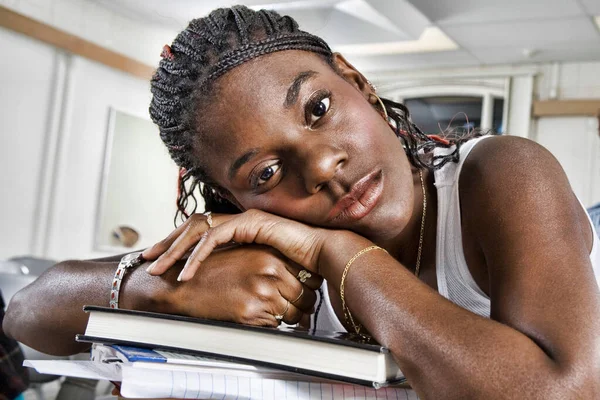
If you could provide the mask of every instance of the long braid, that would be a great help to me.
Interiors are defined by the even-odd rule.
[[[402,141],[407,155],[411,163],[417,167],[432,170],[437,170],[441,168],[449,162],[459,162],[460,148],[463,143],[472,138],[482,134],[478,131],[473,131],[468,134],[452,138],[448,135],[445,139],[434,136],[424,134],[410,119],[410,112],[406,106],[388,99],[381,98],[388,114],[394,122],[394,130],[396,134]],[[454,148],[449,154],[441,155],[433,155],[433,150],[440,147],[449,148]]]
[[[151,81],[152,100],[149,109],[152,120],[158,125],[161,137],[174,161],[183,171],[179,178],[178,189],[176,225],[178,220],[184,220],[197,210],[198,202],[195,193],[199,192],[204,199],[206,211],[236,213],[240,211],[235,205],[221,196],[223,190],[212,183],[201,160],[197,159],[195,150],[200,132],[198,112],[212,94],[212,85],[216,79],[237,66],[259,56],[282,50],[303,50],[319,54],[333,67],[332,53],[328,45],[320,38],[300,30],[295,20],[288,16],[282,16],[275,12],[266,10],[254,11],[244,6],[216,9],[206,17],[193,20],[174,40],[172,44],[163,48],[162,59]],[[409,113],[405,106],[388,100],[384,100],[388,113],[396,123],[396,133],[405,144],[410,161],[416,166],[437,169],[447,162],[457,160],[458,150],[446,158],[424,157],[434,148],[445,144],[434,141],[422,133],[409,119]]]

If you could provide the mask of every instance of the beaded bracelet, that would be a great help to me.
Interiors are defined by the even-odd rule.
[[[345,296],[345,290],[344,286],[346,277],[348,273],[350,267],[355,260],[362,255],[372,250],[378,249],[383,251],[387,253],[388,252],[384,249],[376,245],[372,245],[361,250],[354,255],[347,263],[343,271],[340,283],[340,295],[342,306],[343,311],[346,324],[350,325],[351,324],[355,331],[355,333],[360,334],[361,327],[360,323],[355,322],[353,317],[349,309],[346,305]]]
[[[142,255],[142,252],[136,252],[124,255],[118,266],[113,279],[111,289],[109,305],[110,308],[117,309],[119,308],[119,296],[122,280],[127,270],[138,266],[142,264],[145,260]]]

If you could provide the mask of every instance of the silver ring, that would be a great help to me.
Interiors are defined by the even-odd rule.
[[[302,270],[298,273],[297,278],[301,283],[305,283],[307,279],[311,277],[312,275],[311,273],[306,270]]]
[[[206,221],[209,227],[209,228],[213,228],[213,223],[211,210],[206,212],[202,214],[206,217]]]
[[[288,310],[290,305],[290,301],[287,301],[286,306],[283,312],[280,314],[274,316],[277,321],[280,322],[284,319],[285,315]]]

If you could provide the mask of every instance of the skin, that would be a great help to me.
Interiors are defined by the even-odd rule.
[[[314,289],[320,286],[321,280],[316,275],[307,280],[303,286],[295,278],[300,268],[272,248],[258,245],[251,245],[220,250],[212,253],[204,264],[203,273],[184,283],[177,282],[177,277],[186,259],[176,262],[171,270],[160,276],[151,276],[145,270],[149,262],[126,274],[122,283],[119,305],[123,308],[178,314],[259,325],[274,325],[274,316],[284,308],[287,300],[294,301],[286,314],[286,322],[306,322],[306,317],[311,313],[315,299]],[[95,305],[108,306],[109,290],[120,256],[96,260],[68,260],[60,263],[50,269],[30,285],[18,292],[10,301],[2,327],[8,335],[42,352],[58,355],[70,355],[88,350],[90,345],[74,341],[74,335],[84,333],[88,317],[82,310],[83,305]],[[185,225],[190,229],[199,224],[199,217],[193,217]],[[297,297],[304,288],[302,298]]]
[[[199,158],[205,160],[210,175],[227,195],[246,212],[203,234],[182,276],[183,281],[192,277],[216,245],[229,242],[269,244],[308,270],[320,273],[333,288],[332,300],[336,300],[342,272],[347,261],[360,250],[375,243],[390,252],[368,252],[354,261],[345,283],[346,301],[354,316],[381,343],[389,347],[415,390],[424,398],[541,398],[545,399],[594,398],[599,396],[600,342],[598,338],[600,299],[589,256],[593,241],[590,225],[558,163],[547,151],[531,141],[512,137],[489,138],[473,150],[461,171],[459,188],[464,254],[476,282],[491,299],[491,319],[482,318],[449,302],[435,291],[435,218],[430,213],[424,237],[423,282],[413,275],[423,202],[417,171],[409,165],[405,154],[374,107],[369,103],[372,91],[366,80],[341,57],[336,57],[337,74],[314,55],[288,51],[266,56],[235,69],[222,80],[212,111],[214,125],[209,126],[211,146],[199,151]],[[375,168],[383,170],[385,189],[374,211],[351,225],[329,221],[325,216],[349,185]],[[323,89],[331,91],[330,108],[316,125],[306,123],[304,99]],[[289,84],[304,71],[317,71],[316,77],[303,84],[296,108],[285,108],[284,101]],[[282,165],[259,191],[248,183],[249,175],[275,162]],[[228,168],[238,156],[258,147],[259,151],[231,178]],[[425,174],[428,200],[436,198],[432,174]],[[152,273],[160,274],[169,268],[169,262],[159,258]]]
[[[224,195],[247,211],[235,216],[221,217],[210,231],[198,217],[143,254],[156,260],[149,275],[137,269],[124,288],[135,309],[135,297],[173,309],[173,293],[182,293],[177,312],[204,314],[222,297],[205,282],[203,291],[214,291],[197,301],[191,299],[200,292],[189,285],[216,274],[230,283],[228,275],[219,273],[214,256],[228,256],[232,250],[213,251],[216,246],[232,241],[264,245],[279,250],[282,264],[305,268],[324,277],[330,285],[333,304],[339,312],[339,279],[348,260],[360,250],[375,243],[390,252],[372,251],[355,260],[345,282],[346,301],[356,319],[382,344],[388,347],[421,398],[533,398],[548,399],[595,398],[600,395],[600,339],[600,298],[589,258],[592,241],[591,228],[557,161],[545,150],[531,141],[510,137],[488,138],[473,149],[459,177],[463,247],[468,266],[477,283],[491,299],[491,319],[482,318],[447,301],[435,291],[436,194],[432,174],[424,173],[428,206],[420,280],[413,273],[417,250],[423,201],[419,176],[372,100],[372,89],[363,77],[341,57],[335,56],[337,72],[312,53],[286,50],[261,57],[235,68],[217,81],[214,104],[198,114],[212,116],[204,119],[204,134],[199,137],[195,152]],[[354,182],[374,170],[382,170],[384,190],[374,210],[360,220],[350,223],[328,220],[327,213]],[[42,316],[20,302],[9,307],[5,329],[34,341],[32,330]],[[65,294],[81,285],[64,277],[74,276],[69,263],[26,292],[49,301],[51,284],[64,280]],[[323,89],[331,93],[329,109],[316,123],[307,123],[306,100]],[[260,324],[274,324],[272,315],[281,311],[292,292],[277,296],[274,289],[260,307]],[[274,161],[282,162],[274,181],[259,190],[248,185],[248,176]],[[295,77],[309,70],[317,73],[302,85],[296,105],[285,107],[286,94]],[[147,282],[156,282],[159,274],[169,285],[152,291],[153,301],[135,293]],[[231,178],[230,165],[241,155],[256,147],[261,150]],[[179,284],[174,282],[183,262],[171,266],[193,247]],[[107,282],[89,282],[88,291],[106,292]],[[87,300],[72,294],[59,306],[75,308],[68,304]],[[231,312],[244,303],[231,301],[221,313]],[[51,337],[60,342],[64,330]],[[240,268],[232,267],[227,273],[234,276]],[[85,325],[83,318],[71,330]],[[108,282],[115,269],[107,270]],[[64,313],[65,321],[74,318]]]

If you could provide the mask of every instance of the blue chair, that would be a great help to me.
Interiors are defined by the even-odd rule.
[[[600,235],[600,203],[598,203],[587,210],[590,217],[595,228],[597,233]]]

